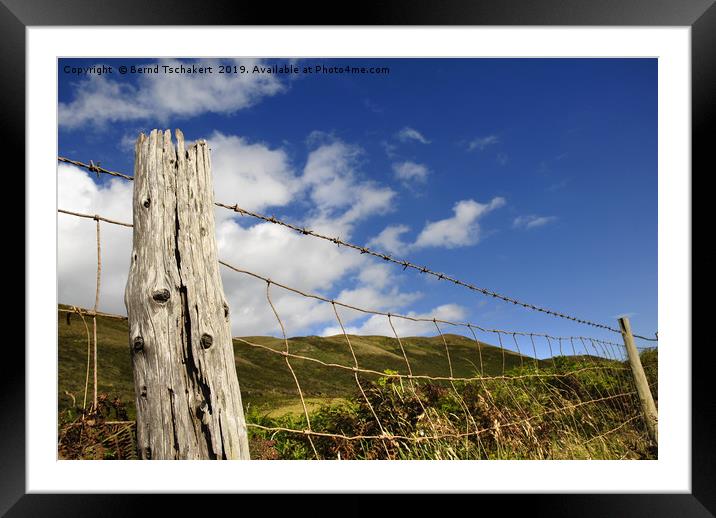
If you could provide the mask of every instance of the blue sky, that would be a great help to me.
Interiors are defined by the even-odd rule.
[[[64,73],[65,67],[89,67],[101,62],[92,59],[59,61],[59,155],[133,174],[133,142],[139,132],[159,128],[180,128],[188,140],[207,138],[212,149],[216,201],[244,206],[382,250],[486,288],[532,303],[614,326],[618,315],[629,314],[636,330],[651,337],[657,328],[657,61],[653,59],[426,59],[298,60],[295,66],[389,66],[389,74],[217,74],[218,65],[266,65],[276,61],[213,61],[215,73],[201,75],[119,74],[118,66],[157,64],[156,60],[101,60],[115,71],[104,75]],[[281,282],[385,311],[442,317],[502,329],[604,337],[619,342],[620,336],[514,307],[453,285],[429,279],[308,238],[285,234],[268,224],[216,212],[220,256]],[[94,293],[94,222],[70,222],[59,216],[59,302],[91,305]],[[58,167],[59,208],[99,213],[131,222],[131,187],[62,165]],[[232,323],[236,334],[276,334],[276,324],[266,312],[266,300],[255,282],[224,271],[224,283],[232,308]],[[132,232],[104,227],[107,261],[101,308],[124,313],[122,299]],[[332,333],[337,323],[324,308],[275,292],[287,319],[290,335]],[[385,325],[346,313],[347,326],[354,332],[380,333]],[[433,334],[429,328],[405,328],[407,334]]]

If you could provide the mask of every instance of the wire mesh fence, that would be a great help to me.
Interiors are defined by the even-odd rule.
[[[298,289],[224,261],[218,262],[231,272],[265,284],[265,304],[275,318],[281,336],[272,341],[234,337],[236,355],[248,354],[271,368],[271,377],[290,379],[300,411],[277,416],[265,411],[246,412],[253,458],[378,459],[464,459],[653,458],[657,453],[645,430],[636,389],[623,343],[586,336],[563,336],[485,328],[473,323],[398,314],[353,305]],[[106,396],[97,393],[97,318],[123,319],[127,317],[100,312],[101,258],[100,223],[129,227],[133,225],[96,215],[58,209],[61,214],[96,221],[97,262],[95,304],[91,310],[74,307],[59,309],[68,315],[77,314],[85,325],[87,340],[86,374],[83,406],[76,419],[60,426],[59,451],[68,458],[134,458],[127,446],[133,439],[133,421],[109,416]],[[305,341],[293,338],[272,295],[278,290],[329,306],[340,333],[330,340],[330,350],[307,346]],[[220,207],[289,228],[307,236],[327,240],[481,293],[532,310],[621,335],[618,329],[523,302],[387,255],[238,207],[215,203]],[[346,332],[345,316],[356,313],[382,319],[392,334],[366,344],[365,338]],[[331,381],[342,389],[332,403],[316,406],[310,389],[317,378]],[[642,348],[648,380],[653,389],[657,388],[656,347]],[[401,332],[406,323],[430,324],[434,337],[412,338]],[[130,181],[133,177],[61,157],[60,161]],[[87,403],[90,369],[93,373],[93,403]],[[92,317],[92,337],[84,317]],[[658,339],[635,335],[641,339],[656,343]]]

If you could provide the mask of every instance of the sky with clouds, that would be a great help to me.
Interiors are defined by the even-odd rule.
[[[635,330],[651,336],[657,328],[657,61],[646,59],[511,59],[191,60],[59,60],[58,155],[133,174],[133,146],[138,134],[156,128],[180,128],[188,140],[207,139],[211,152],[216,200],[269,215],[393,255],[530,303],[615,326],[617,315],[630,314]],[[218,253],[223,260],[290,286],[368,309],[470,322],[480,326],[564,335],[587,335],[619,340],[619,336],[526,310],[281,227],[216,209]],[[94,222],[60,214],[58,218],[58,302],[93,306],[96,258]],[[58,164],[58,208],[131,222],[132,182],[94,175],[68,164]],[[233,333],[244,336],[281,332],[266,299],[264,282],[223,269],[223,283],[232,311]],[[103,259],[101,310],[125,314],[123,298],[131,248],[131,229],[102,224]],[[340,332],[331,306],[276,289],[271,295],[290,336]],[[389,74],[332,73],[217,73],[218,68],[274,65],[388,67]],[[386,318],[342,310],[340,315],[349,333],[393,334]],[[119,66],[170,67],[193,64],[214,68],[212,74],[118,73]],[[402,335],[436,334],[434,326],[395,321]],[[113,66],[112,74],[76,74],[74,69],[101,64]]]

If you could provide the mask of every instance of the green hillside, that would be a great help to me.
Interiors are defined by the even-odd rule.
[[[382,459],[654,459],[658,454],[639,418],[639,406],[630,372],[619,362],[591,356],[558,357],[538,361],[539,371],[548,377],[520,377],[534,372],[534,359],[505,350],[458,335],[445,334],[454,376],[467,378],[479,374],[481,361],[486,377],[508,373],[514,380],[490,379],[473,382],[422,381],[412,384],[380,373],[408,373],[398,340],[381,336],[349,336],[360,367],[376,373],[359,372],[364,393],[358,392],[353,370],[324,365],[318,362],[352,367],[354,361],[345,336],[319,337],[296,337],[288,339],[290,353],[312,359],[289,358],[309,408],[311,428],[325,435],[312,437],[293,431],[306,429],[307,424],[293,377],[286,363],[284,340],[271,337],[247,337],[234,340],[235,359],[249,428],[249,445],[252,459],[309,459],[313,458]],[[83,404],[87,359],[88,331],[79,315],[59,312],[59,455],[63,458],[107,459],[135,457],[133,432],[122,421],[135,418],[133,378],[128,341],[127,321],[98,316],[98,389],[101,394],[99,416],[106,425],[94,427],[92,416],[86,427],[76,414]],[[401,340],[414,375],[448,376],[450,371],[442,336],[405,338]],[[640,354],[657,401],[657,350]],[[383,432],[383,425],[396,439],[374,439]],[[595,361],[604,362],[605,369],[594,370]],[[85,319],[91,335],[93,321]],[[474,435],[464,435],[473,429],[481,431]],[[91,376],[88,401],[92,398]]]
[[[244,405],[274,415],[300,412],[300,402],[295,384],[283,356],[236,340],[234,344],[236,363]],[[134,390],[126,321],[98,316],[98,391],[121,399],[126,405],[130,418],[134,418]],[[82,405],[87,363],[87,331],[79,315],[59,312],[58,339],[58,367],[59,371],[58,404],[60,412]],[[297,376],[307,403],[311,406],[351,396],[357,389],[352,371],[329,367],[310,361],[291,358],[291,364]],[[349,336],[361,368],[383,372],[387,369],[407,374],[407,368],[397,340],[381,336]],[[414,375],[449,376],[449,368],[442,337],[406,337],[402,341]],[[289,338],[290,353],[317,359],[323,362],[353,366],[353,359],[344,335],[329,337],[312,336]],[[480,355],[474,340],[459,335],[445,334],[455,377],[470,377],[480,372]],[[481,342],[482,365],[486,376],[503,373],[503,357],[506,370],[534,360]],[[270,337],[245,337],[246,341],[280,351],[285,349],[284,340]],[[93,322],[87,317],[86,322],[91,336]],[[361,377],[373,380],[376,376],[362,373]],[[92,381],[90,372],[89,400],[92,396]]]

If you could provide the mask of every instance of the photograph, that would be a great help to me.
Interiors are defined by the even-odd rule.
[[[659,367],[659,59],[655,57],[188,57],[58,57],[57,62],[57,320],[57,460],[200,460],[657,461],[659,456]]]
[[[210,6],[174,1],[103,3],[0,0],[1,80],[8,181],[18,157],[25,181],[25,211],[6,212],[25,216],[25,348],[7,347],[2,385],[0,517],[140,514],[158,494],[166,511],[205,513],[207,497],[255,495],[275,514],[283,501],[295,512],[297,495],[321,498],[311,511],[360,516],[379,508],[372,495],[406,494],[399,512],[427,514],[421,495],[463,495],[536,516],[712,516],[716,507],[713,460],[712,348],[695,333],[692,294],[693,217],[694,171],[712,169],[715,0],[534,1],[447,0],[439,6],[417,3],[367,4],[341,21],[332,10],[217,1]]]

